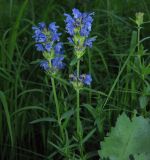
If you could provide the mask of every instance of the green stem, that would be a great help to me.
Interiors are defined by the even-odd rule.
[[[58,123],[60,128],[61,135],[64,141],[64,136],[63,129],[61,125],[60,114],[60,110],[57,96],[56,91],[55,81],[54,78],[51,77],[52,89],[53,89],[54,99],[56,107],[56,111]]]
[[[140,26],[138,26],[138,54],[140,50]]]
[[[77,65],[77,78],[79,78],[80,72],[80,60],[78,60]]]
[[[80,93],[79,89],[76,90],[77,102],[77,106],[76,110],[77,118],[77,134],[80,135]],[[79,78],[80,72],[79,74],[80,68],[80,60],[78,60],[77,65],[77,76],[78,80]],[[78,84],[78,81],[77,82]]]
[[[140,50],[140,32],[141,28],[139,24],[138,29],[138,55],[140,66],[140,70],[142,67],[141,56],[140,53],[141,55]],[[143,115],[147,116],[146,115],[147,111],[146,110],[146,106],[143,110]],[[142,83],[143,87],[143,91],[144,89],[144,82],[145,78],[143,74],[142,75],[143,85]]]
[[[52,86],[54,97],[55,102],[56,106],[56,110],[58,122],[60,121],[60,116],[59,105],[57,97],[55,83],[54,78],[51,78]]]
[[[141,29],[139,25],[138,27],[138,55],[140,66],[141,68],[142,66],[141,58],[140,51],[140,31]]]
[[[76,91],[77,97],[77,133],[79,136],[80,132],[80,97],[79,90]]]

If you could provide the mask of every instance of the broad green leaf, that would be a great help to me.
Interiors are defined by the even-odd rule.
[[[108,156],[110,160],[127,160],[131,154],[150,153],[150,121],[149,119],[145,119],[141,116],[138,117],[134,116],[131,121],[124,112],[123,114],[118,117],[117,122],[115,127],[111,129],[111,132],[105,138],[103,142],[101,142],[101,149],[99,152],[100,157],[103,158],[108,158]]]
[[[134,156],[134,160],[150,160],[150,154],[137,154],[135,155]]]

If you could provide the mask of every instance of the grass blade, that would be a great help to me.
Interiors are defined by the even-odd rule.
[[[0,91],[0,98],[2,105],[3,105],[6,117],[6,120],[8,125],[9,135],[10,133],[11,144],[13,147],[14,144],[13,135],[11,123],[10,114],[8,109],[8,105],[7,102],[6,97],[2,91]]]

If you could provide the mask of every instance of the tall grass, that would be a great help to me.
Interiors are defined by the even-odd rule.
[[[75,128],[73,115],[75,111],[76,99],[76,94],[67,81],[58,77],[54,78],[60,83],[56,83],[56,90],[59,100],[61,119],[66,141],[62,141],[58,134],[57,126],[53,118],[56,114],[51,83],[40,69],[34,59],[41,59],[40,54],[36,53],[33,46],[31,26],[35,23],[42,21],[50,22],[55,21],[61,26],[60,30],[64,31],[64,23],[62,14],[65,12],[70,12],[72,8],[76,7],[85,11],[94,11],[95,15],[92,35],[97,35],[98,37],[92,50],[89,50],[85,59],[85,64],[81,66],[83,71],[88,71],[92,74],[93,80],[92,88],[86,88],[80,93],[82,96],[80,110],[82,123],[84,130],[83,143],[79,144],[84,146],[82,159],[98,159],[98,155],[97,151],[100,147],[99,143],[110,129],[115,122],[117,116],[121,111],[125,111],[131,115],[135,109],[140,110],[140,101],[144,100],[144,95],[150,95],[146,91],[149,86],[149,78],[143,70],[149,63],[149,23],[145,23],[140,34],[140,40],[147,51],[141,48],[137,51],[137,31],[135,24],[129,19],[135,17],[135,12],[145,12],[144,21],[150,21],[150,0],[144,0],[129,1],[121,0],[96,0],[92,1],[88,0],[83,1],[79,0],[73,1],[66,0],[62,1],[55,0],[24,0],[26,1],[12,0],[8,1],[0,0],[0,23],[1,21],[0,31],[0,98],[0,156],[2,160],[43,159],[60,159],[64,158],[73,160],[82,158],[78,152],[79,145],[73,132]],[[66,44],[65,49],[67,56],[66,62],[69,66],[72,50]],[[137,52],[141,54],[141,65],[137,60]],[[66,69],[63,74],[64,78],[68,79],[68,72]],[[148,116],[144,110],[140,111],[144,116]],[[67,36],[66,34],[63,38],[64,42]],[[73,70],[71,65],[69,71]]]

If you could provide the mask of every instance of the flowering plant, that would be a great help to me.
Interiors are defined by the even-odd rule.
[[[60,41],[60,37],[61,33],[58,33],[58,27],[55,22],[50,23],[48,28],[47,28],[45,23],[44,22],[40,22],[37,27],[35,26],[32,27],[32,28],[34,32],[33,38],[35,39],[36,44],[35,44],[37,51],[39,51],[43,52],[43,57],[45,58],[44,60],[40,62],[40,66],[48,73],[55,73],[59,70],[64,68],[65,66],[64,62],[63,64],[64,56],[64,51],[62,50],[63,48],[63,44],[62,42],[58,42]]]
[[[80,119],[80,91],[83,87],[85,85],[91,85],[92,79],[91,75],[89,74],[80,74],[80,61],[83,56],[85,53],[87,47],[92,47],[92,43],[96,40],[96,37],[89,38],[89,36],[91,29],[93,20],[92,15],[93,17],[94,13],[85,13],[87,12],[81,13],[78,9],[74,8],[72,11],[73,16],[70,15],[65,13],[66,21],[65,19],[66,26],[66,30],[69,35],[68,39],[70,44],[72,45],[74,49],[74,53],[75,57],[71,63],[76,64],[77,62],[76,70],[77,70],[75,74],[72,74],[68,77],[70,77],[70,80],[73,85],[74,89],[76,90],[77,104],[76,110],[77,122],[76,121],[77,127],[77,135],[79,139],[79,141],[82,141],[82,125]],[[82,146],[81,149],[82,151]]]
[[[63,69],[65,66],[64,61],[63,63],[64,57],[63,44],[64,43],[60,42],[60,37],[61,33],[58,33],[58,28],[60,27],[55,25],[57,24],[54,22],[50,23],[47,29],[45,22],[40,22],[37,27],[35,26],[32,27],[32,28],[34,32],[33,38],[34,38],[36,43],[35,46],[37,50],[42,52],[43,53],[44,61],[43,59],[40,63],[40,65],[48,75],[53,75],[57,74],[59,70]],[[54,99],[56,107],[57,121],[60,128],[60,132],[63,139],[64,139],[63,126],[62,128],[60,116],[61,117],[60,113],[60,109],[58,100],[56,92],[56,87],[55,82],[53,76],[51,76],[51,79],[52,87],[54,95]]]
[[[75,74],[70,74],[69,78],[76,92],[77,98],[77,105],[76,109],[77,121],[76,123],[77,127],[77,136],[79,139],[79,141],[82,141],[82,134],[80,116],[80,89],[82,89],[84,85],[91,85],[92,79],[91,75],[89,74],[80,74],[80,61],[84,54],[85,54],[87,46],[88,47],[92,48],[92,44],[96,39],[96,37],[89,38],[89,36],[91,29],[93,20],[92,15],[93,17],[94,13],[82,13],[77,9],[74,8],[72,11],[73,13],[73,18],[72,16],[68,14],[64,14],[66,18],[65,22],[66,24],[66,30],[69,35],[68,39],[70,44],[72,45],[74,49],[74,53],[75,57],[72,62],[76,62],[74,63],[77,64],[76,72],[73,73]],[[56,91],[56,87],[54,79],[55,75],[59,73],[57,72],[65,67],[65,63],[63,62],[64,58],[63,44],[64,43],[60,42],[60,37],[61,33],[58,33],[58,27],[55,22],[50,23],[48,27],[46,27],[46,25],[43,21],[36,26],[33,26],[32,28],[34,32],[33,38],[34,38],[36,44],[35,45],[37,51],[41,51],[43,55],[44,59],[40,63],[40,65],[48,75],[51,79],[52,86],[55,104],[56,108],[57,120],[59,126],[62,139],[64,140],[65,136],[65,131],[62,124],[62,120],[61,116],[59,103]],[[80,149],[81,153],[82,148],[82,146]]]

